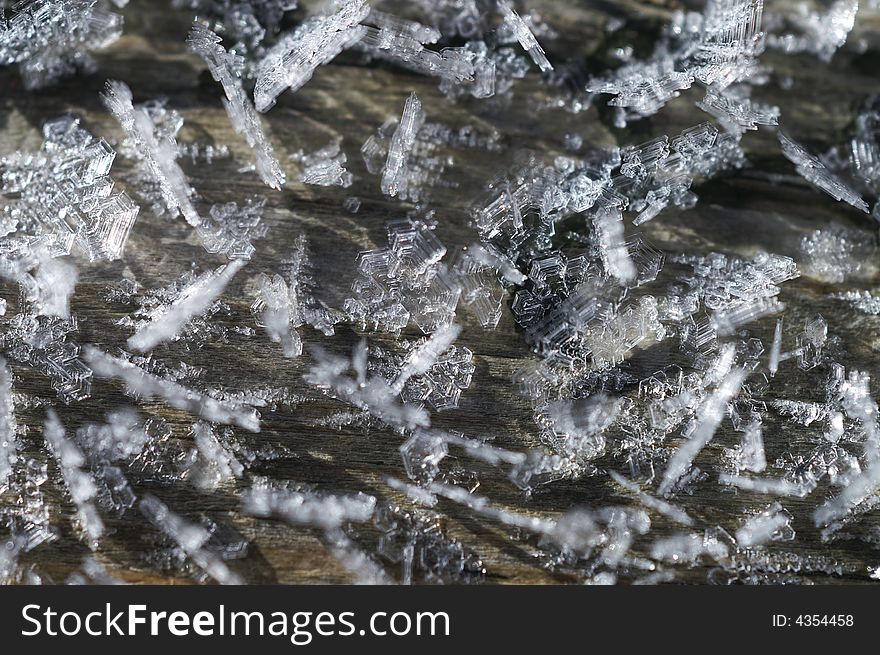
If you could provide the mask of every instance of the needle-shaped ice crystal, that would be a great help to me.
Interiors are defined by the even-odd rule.
[[[196,414],[210,421],[237,425],[252,432],[260,432],[259,420],[255,411],[249,407],[229,402],[224,402],[202,393],[185,387],[173,381],[148,373],[125,359],[113,357],[89,345],[84,350],[84,357],[96,375],[101,377],[122,379],[131,393],[147,397],[157,396],[173,407]]]
[[[0,356],[0,489],[4,485],[13,471],[13,467],[18,460],[17,452],[19,448],[13,396],[12,374],[5,360]]]
[[[214,301],[220,296],[233,277],[244,265],[247,261],[238,259],[200,276],[191,284],[182,290],[177,300],[167,307],[163,306],[154,310],[151,320],[142,324],[127,341],[129,347],[142,352],[149,351],[159,344],[173,339],[188,321],[206,312]]]
[[[202,23],[195,22],[187,40],[191,49],[205,61],[214,79],[222,84],[226,97],[224,104],[228,115],[235,130],[244,137],[256,156],[256,169],[263,182],[273,189],[280,189],[285,182],[285,175],[261,124],[259,116],[245,91],[239,72],[242,65],[241,57],[226,50],[221,44],[222,39]]]
[[[365,0],[344,0],[335,13],[308,18],[292,32],[281,36],[257,66],[257,78],[254,94],[256,109],[261,112],[268,111],[275,103],[277,97],[287,88],[294,92],[310,80],[317,67],[327,63],[362,38],[366,30],[360,23],[371,11]]]
[[[533,32],[515,10],[511,4],[510,0],[497,0],[497,6],[503,18],[506,27],[511,30],[513,34],[523,48],[542,72],[552,71],[553,67],[548,60],[544,51],[538,42]]]
[[[201,220],[191,201],[192,189],[185,175],[176,161],[179,153],[176,141],[170,135],[158,135],[156,127],[148,112],[141,106],[134,107],[132,92],[126,84],[120,81],[109,80],[101,97],[103,103],[120,124],[128,140],[159,187],[164,202],[168,210],[175,216],[179,211],[189,224],[195,227],[199,225]]]

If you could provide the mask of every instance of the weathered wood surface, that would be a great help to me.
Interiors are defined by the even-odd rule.
[[[200,197],[200,208],[261,193],[268,197],[268,236],[257,243],[257,253],[223,296],[233,311],[223,322],[253,327],[246,281],[260,272],[277,270],[296,236],[305,232],[310,242],[322,299],[340,307],[353,278],[356,253],[385,244],[385,220],[403,216],[409,206],[382,198],[377,178],[366,173],[358,147],[386,117],[398,114],[408,93],[416,90],[430,120],[500,132],[504,152],[450,151],[456,162],[445,176],[456,188],[434,190],[431,203],[439,218],[438,237],[449,246],[473,240],[467,217],[469,201],[524,146],[547,158],[564,153],[563,135],[576,132],[594,146],[636,143],[659,134],[673,134],[706,118],[693,104],[702,91],[692,88],[654,117],[614,130],[604,106],[576,114],[560,109],[541,109],[558,91],[542,86],[534,70],[516,86],[513,105],[503,109],[471,99],[453,105],[436,89],[436,81],[383,64],[366,64],[356,55],[345,55],[320,70],[300,92],[283,95],[265,118],[279,155],[312,150],[339,136],[356,180],[348,190],[292,185],[277,193],[263,187],[254,173],[238,171],[251,157],[242,139],[233,132],[220,101],[222,92],[184,43],[191,22],[185,12],[169,11],[165,2],[133,1],[126,10],[126,36],[98,55],[99,73],[64,81],[46,91],[24,93],[14,69],[0,70],[0,152],[39,148],[41,123],[67,110],[79,114],[93,133],[117,140],[122,134],[97,98],[106,78],[126,80],[138,101],[162,96],[187,119],[181,139],[229,145],[235,157],[209,165],[182,163]],[[231,565],[252,583],[348,582],[352,577],[326,550],[318,532],[243,515],[238,496],[256,474],[342,491],[365,491],[386,500],[400,499],[381,482],[386,475],[401,477],[400,436],[391,432],[315,427],[312,421],[344,407],[321,397],[300,379],[311,357],[286,360],[260,330],[253,336],[230,334],[228,343],[210,343],[195,351],[179,343],[158,347],[156,359],[205,367],[204,386],[287,388],[304,402],[264,412],[262,432],[237,436],[251,447],[266,444],[286,447],[290,455],[257,464],[241,481],[215,492],[202,492],[189,485],[134,479],[138,492],[152,492],[189,519],[208,517],[234,526],[251,541],[248,557]],[[866,244],[873,243],[869,218],[809,187],[780,155],[774,131],[762,130],[743,139],[752,168],[697,187],[701,202],[691,211],[668,210],[641,230],[667,253],[724,252],[748,256],[761,249],[798,258],[801,236],[836,221],[863,232]],[[818,152],[845,142],[857,109],[867,96],[880,92],[880,14],[864,10],[847,46],[826,66],[810,56],[784,56],[769,50],[761,60],[774,71],[755,97],[781,106],[783,128]],[[123,346],[130,332],[113,324],[132,309],[103,301],[101,292],[128,268],[145,288],[166,284],[196,263],[204,270],[222,261],[205,253],[184,221],[156,217],[144,206],[121,262],[83,266],[72,307],[80,322],[76,342],[97,344],[109,351]],[[458,409],[434,416],[435,425],[493,438],[496,445],[518,450],[537,445],[531,410],[510,385],[510,376],[530,355],[508,314],[497,330],[486,332],[464,317],[461,341],[475,352],[476,374]],[[544,45],[553,62],[570,59],[586,71],[599,72],[609,64],[608,48],[632,41],[645,48],[677,2],[568,3],[531,0],[561,37]],[[880,377],[880,319],[857,315],[827,295],[835,290],[877,288],[876,252],[871,250],[862,270],[837,289],[805,276],[783,286],[787,326],[820,312],[841,341],[841,362]],[[535,554],[534,541],[512,539],[508,531],[443,502],[444,528],[483,559],[487,582],[554,583],[578,580],[578,570],[550,569]],[[526,500],[500,473],[467,461],[479,474],[481,492],[503,505],[550,517],[577,505],[633,504],[604,476],[551,484]],[[153,531],[134,510],[120,518],[106,517],[111,532],[96,555],[112,574],[132,582],[185,583],[188,579],[148,563]],[[815,577],[817,582],[863,581],[880,554],[858,540],[821,544],[810,517],[816,499],[788,501],[799,537],[782,550],[833,557],[852,568],[845,577]],[[50,464],[51,482],[45,485],[62,538],[26,554],[22,560],[56,582],[64,581],[88,553],[71,528],[72,507],[59,490],[57,470]],[[115,381],[96,380],[90,400],[60,408],[62,419],[71,430],[117,406],[135,404],[143,416],[162,416],[180,440],[188,440],[192,417],[155,402],[133,402]],[[712,479],[676,501],[703,525],[735,529],[745,510],[767,504],[762,496],[722,491]],[[764,431],[769,461],[810,443],[819,433],[768,418]],[[768,388],[766,399],[822,394],[805,374],[789,363]],[[25,455],[48,461],[41,436],[44,408],[20,406],[17,419],[27,427]],[[13,362],[16,392],[56,402],[46,377]],[[662,345],[634,354],[629,370],[647,375],[674,360],[674,347]],[[342,353],[360,336],[344,325],[332,339],[304,328],[304,340]],[[696,462],[706,471],[737,438],[726,425]],[[637,550],[674,528],[654,515],[653,529]],[[764,319],[751,330],[769,347],[774,321]],[[634,18],[624,29],[608,35],[603,28],[610,16]],[[706,582],[707,567],[679,572],[679,581]],[[14,287],[0,286],[12,316],[18,303]],[[113,177],[124,181],[133,163],[119,157]],[[365,529],[356,538],[366,550],[375,548],[376,535]],[[349,194],[363,201],[357,215],[341,208]],[[783,91],[779,81],[790,78],[794,83]],[[391,343],[387,337],[370,336],[377,343]],[[876,510],[864,520],[877,523]]]

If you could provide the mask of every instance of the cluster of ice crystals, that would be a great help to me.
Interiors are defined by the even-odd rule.
[[[371,11],[365,0],[343,0],[337,3],[338,8],[335,12],[308,18],[293,31],[281,35],[256,66],[256,85],[254,91],[254,99],[258,112],[268,111],[275,103],[278,96],[287,88],[294,92],[310,80],[318,66],[328,63],[345,49],[351,47],[364,36],[366,28],[359,24]]]
[[[353,297],[346,299],[344,308],[353,321],[380,331],[398,332],[413,320],[423,332],[429,333],[452,322],[461,291],[455,279],[441,259],[446,255],[446,248],[423,221],[395,221],[388,224],[389,247],[363,252],[358,257],[359,276],[352,285]]]
[[[244,469],[242,464],[218,439],[210,425],[204,422],[199,422],[193,425],[193,434],[198,454],[198,458],[193,476],[195,483],[199,488],[208,489],[214,488],[226,481],[237,477],[241,477]]]
[[[653,53],[644,60],[631,60],[616,70],[589,80],[586,86],[588,92],[615,95],[608,104],[619,108],[616,123],[623,127],[628,120],[653,115],[697,80],[719,92],[735,83],[749,80],[757,71],[757,58],[764,48],[764,34],[761,30],[763,0],[709,0],[703,13],[691,12],[676,12],[663,37],[656,45]]]
[[[730,133],[741,133],[748,130],[756,130],[758,125],[777,125],[780,112],[778,107],[765,105],[751,100],[748,96],[748,90],[752,87],[744,86],[740,88],[733,87],[723,90],[719,90],[712,87],[707,88],[705,96],[702,101],[698,102],[697,106],[711,115]]]
[[[261,223],[266,199],[249,198],[240,205],[234,202],[213,205],[196,230],[206,251],[213,254],[224,254],[231,260],[239,259],[248,260],[256,250],[251,241],[264,237],[268,227]]]
[[[38,370],[50,378],[52,387],[64,403],[88,398],[91,391],[92,372],[80,358],[80,346],[68,339],[68,335],[77,330],[77,322],[74,315],[68,320],[25,313],[19,313],[10,321],[6,332],[0,334],[0,344],[10,359],[26,364]]]
[[[17,199],[5,207],[6,217],[15,227],[15,235],[42,238],[53,255],[70,254],[75,244],[89,260],[120,258],[139,209],[125,192],[116,191],[109,174],[116,152],[102,139],[97,139],[80,126],[79,118],[69,115],[46,122],[43,127],[44,140],[40,151],[32,153],[15,153],[0,160],[2,172],[2,193]]]
[[[94,72],[96,65],[89,52],[107,47],[119,38],[122,32],[122,16],[108,10],[100,0],[21,0],[13,5],[8,17],[0,7],[0,65],[18,64],[26,89],[38,89],[52,84],[62,77],[78,72]]]
[[[276,516],[294,524],[313,526],[328,531],[337,529],[349,522],[366,522],[372,518],[376,505],[375,497],[361,493],[351,496],[344,496],[332,494],[325,495],[269,486],[265,484],[254,484],[244,497],[244,510],[254,516]]]
[[[221,38],[201,23],[195,22],[188,38],[189,47],[206,62],[212,75],[223,87],[226,97],[224,105],[235,130],[244,137],[255,153],[256,161],[256,170],[265,184],[274,189],[279,189],[285,182],[285,175],[260,122],[260,118],[245,91],[239,72],[243,65],[241,57],[226,50],[221,44]]]
[[[819,159],[811,154],[802,146],[780,131],[778,135],[783,154],[795,165],[798,173],[812,184],[825,192],[839,201],[843,201],[868,214],[869,210],[867,203],[861,198],[860,194],[827,168]]]
[[[772,33],[768,36],[767,43],[772,47],[788,53],[807,52],[815,55],[825,62],[830,61],[834,54],[846,41],[854,26],[859,4],[858,0],[836,0],[825,12],[811,11],[806,3],[795,4],[792,12],[773,14],[769,21],[772,25]],[[779,33],[785,29],[793,29],[795,33],[789,32]]]
[[[801,242],[801,250],[804,256],[804,270],[812,276],[829,283],[841,283],[850,275],[861,269],[862,263],[856,252],[860,235],[835,224],[827,228],[815,230],[812,234],[804,236]]]
[[[880,314],[880,297],[875,296],[869,291],[866,290],[862,291],[848,291],[843,293],[835,294],[832,297],[845,301],[862,313],[875,316]]]
[[[351,186],[354,177],[345,167],[347,156],[342,150],[340,141],[336,140],[314,152],[306,154],[301,152],[291,155],[291,159],[296,161],[302,166],[302,173],[300,179],[301,183],[321,186],[339,186],[345,188]]]

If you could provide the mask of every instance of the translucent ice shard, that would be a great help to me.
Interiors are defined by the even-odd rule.
[[[687,440],[671,457],[658,488],[659,494],[664,495],[670,492],[675,484],[690,468],[695,457],[711,440],[726,411],[727,405],[739,392],[748,372],[747,368],[739,368],[730,372],[717,388],[704,402],[698,412],[695,425]]]
[[[416,94],[412,93],[406,101],[401,118],[391,140],[381,182],[381,188],[384,193],[393,197],[397,195],[405,182],[407,174],[407,160],[412,149],[416,136],[424,121],[424,114],[421,103]]]
[[[769,357],[768,367],[771,377],[775,376],[779,366],[782,342],[782,335],[783,321],[780,317],[776,322],[773,341],[771,347]]]
[[[220,556],[210,550],[206,545],[211,536],[207,529],[198,524],[190,523],[174,512],[154,496],[148,494],[140,502],[139,507],[142,514],[165,535],[176,543],[179,548],[199,567],[209,576],[221,584],[242,584],[242,578],[230,569]]]
[[[703,100],[697,103],[698,107],[715,117],[729,132],[738,133],[748,130],[756,130],[758,125],[778,125],[779,107],[762,105],[751,100],[743,90],[735,91],[731,88],[724,91],[720,91],[709,87]],[[742,87],[747,90],[752,87]]]
[[[0,356],[0,488],[2,488],[13,471],[13,467],[18,459],[17,453],[18,449],[17,424],[15,416],[15,408],[13,399],[12,374],[5,360]]]
[[[300,179],[303,183],[320,186],[339,186],[345,188],[351,186],[354,177],[345,167],[347,156],[342,150],[340,140],[335,140],[324,147],[314,152],[306,154],[302,152],[289,156],[303,167]]]
[[[25,87],[29,89],[42,88],[55,82],[61,77],[80,71],[93,72],[97,66],[88,51],[103,49],[117,40],[122,32],[122,16],[107,10],[96,0],[23,0],[12,4],[12,12],[8,18],[0,7],[0,66],[18,62]]]
[[[70,496],[77,508],[78,519],[89,540],[89,544],[93,547],[104,533],[104,524],[97,511],[95,504],[97,489],[92,478],[83,468],[86,463],[86,458],[78,447],[66,437],[64,428],[54,411],[49,409],[43,432],[46,442],[57,460]]]
[[[652,559],[674,563],[693,563],[703,556],[708,556],[717,561],[726,559],[728,555],[728,547],[723,543],[699,534],[685,533],[659,539],[651,545],[651,555]]]
[[[287,88],[294,92],[310,80],[317,67],[329,62],[345,49],[351,47],[364,36],[366,28],[358,24],[370,13],[370,6],[363,0],[345,0],[337,5],[338,9],[335,13],[308,18],[292,32],[281,36],[257,66],[256,73],[257,78],[254,94],[256,109],[261,112],[269,110],[275,103],[277,97]]]
[[[816,157],[812,155],[798,143],[791,139],[780,130],[778,136],[783,153],[796,167],[799,174],[812,184],[838,200],[846,202],[868,214],[869,209],[867,204],[856,191],[849,186],[836,175],[827,169],[823,163]]]
[[[236,425],[253,432],[259,432],[259,418],[252,408],[230,402],[220,401],[212,397],[185,387],[173,381],[148,373],[139,367],[124,359],[110,356],[94,347],[90,346],[84,349],[84,357],[98,377],[121,378],[131,393],[143,396],[157,396],[173,407],[194,413],[210,421]]]
[[[245,91],[239,72],[243,64],[241,57],[233,52],[228,52],[221,44],[221,38],[201,23],[195,22],[187,40],[191,49],[206,62],[214,79],[222,84],[226,97],[224,104],[234,129],[245,138],[256,157],[256,169],[263,182],[272,188],[279,189],[285,182],[285,175],[261,124],[259,116]]]
[[[200,276],[190,285],[183,290],[177,300],[167,307],[159,307],[153,314],[150,321],[142,324],[127,342],[129,347],[142,352],[151,350],[157,345],[174,338],[183,326],[194,317],[204,313],[223,291],[233,277],[245,264],[245,260],[238,259]]]
[[[760,545],[770,541],[783,540],[791,540],[795,539],[795,533],[791,526],[792,517],[790,513],[781,506],[778,502],[774,502],[758,514],[747,520],[736,532],[735,536],[739,546],[748,548]]]
[[[103,103],[120,124],[128,140],[159,187],[164,202],[169,212],[173,214],[181,213],[189,224],[195,227],[202,221],[191,202],[192,189],[176,160],[179,153],[176,141],[169,135],[158,134],[156,127],[147,110],[140,106],[135,107],[132,103],[133,97],[129,88],[124,82],[109,80],[101,97]]]
[[[5,208],[6,215],[18,224],[18,233],[44,237],[51,253],[55,255],[70,254],[74,245],[91,260],[120,258],[139,208],[125,193],[114,190],[114,181],[108,176],[116,153],[103,139],[97,139],[80,126],[80,119],[69,115],[45,122],[43,129],[44,140],[41,149],[34,153],[15,153],[2,158],[2,193],[15,197],[15,201]]]
[[[773,478],[757,478],[723,473],[719,475],[719,483],[753,492],[776,496],[804,497],[812,490],[810,486],[794,483],[783,479]]]
[[[523,48],[542,72],[552,71],[553,67],[548,60],[543,49],[538,42],[534,34],[512,6],[510,0],[497,0],[497,6],[504,20],[506,27],[511,30],[513,34]]]

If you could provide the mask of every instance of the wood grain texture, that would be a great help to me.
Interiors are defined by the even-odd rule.
[[[251,158],[246,144],[233,131],[220,100],[222,91],[184,44],[190,17],[159,2],[133,0],[125,10],[126,34],[98,56],[99,71],[35,93],[24,93],[14,69],[0,69],[0,153],[39,148],[41,123],[66,111],[78,113],[89,130],[114,142],[122,133],[97,98],[107,78],[126,81],[139,101],[162,96],[186,118],[181,140],[229,145],[234,157],[208,165],[181,163],[200,197],[198,209],[254,194],[267,196],[268,236],[256,243],[257,252],[223,296],[231,311],[218,319],[228,326],[253,326],[247,282],[260,272],[278,271],[298,234],[309,238],[321,299],[338,308],[348,293],[357,252],[385,245],[385,221],[404,216],[412,206],[382,198],[377,177],[367,174],[358,148],[388,116],[397,115],[411,90],[421,97],[429,121],[499,131],[503,152],[447,150],[456,161],[430,199],[439,221],[437,236],[449,246],[474,240],[467,213],[471,198],[524,147],[547,159],[564,153],[564,134],[577,132],[593,147],[634,144],[660,134],[674,134],[707,118],[692,104],[702,96],[698,88],[685,92],[655,116],[616,130],[603,103],[582,113],[542,108],[562,92],[541,84],[534,70],[516,85],[513,105],[505,108],[471,99],[452,104],[437,90],[435,80],[347,54],[323,68],[296,94],[286,93],[264,118],[278,155],[293,174],[287,155],[340,138],[356,182],[347,190],[291,184],[279,193],[265,188],[254,173],[240,170]],[[327,550],[319,532],[243,515],[239,496],[256,474],[338,491],[365,491],[385,501],[404,502],[383,483],[384,476],[402,477],[399,435],[389,431],[318,427],[315,420],[345,408],[309,388],[301,379],[310,362],[309,345],[345,353],[360,336],[354,326],[342,326],[332,339],[303,328],[307,353],[288,361],[260,330],[253,337],[229,332],[228,343],[214,342],[192,351],[180,342],[157,347],[154,357],[171,365],[181,361],[206,369],[201,385],[233,389],[284,388],[303,399],[262,413],[262,432],[236,435],[252,448],[265,444],[284,448],[287,455],[255,465],[241,480],[213,492],[199,491],[190,484],[132,478],[137,491],[154,493],[176,511],[193,520],[209,518],[235,527],[250,541],[248,556],[230,565],[253,583],[345,583],[353,578]],[[874,243],[869,218],[806,185],[780,153],[774,131],[762,130],[743,139],[752,168],[698,186],[699,204],[690,211],[668,210],[640,230],[668,254],[722,252],[747,256],[763,250],[799,258],[799,240],[814,229],[838,222],[863,233],[866,244]],[[866,97],[880,92],[880,14],[864,10],[847,46],[827,66],[808,56],[784,56],[769,50],[760,60],[772,70],[768,84],[755,90],[756,98],[780,106],[784,130],[817,152],[846,143],[856,112]],[[78,344],[94,343],[113,353],[131,333],[114,323],[132,309],[102,300],[102,291],[127,270],[146,288],[167,284],[194,264],[204,271],[223,262],[205,253],[184,221],[155,216],[144,206],[120,262],[82,266],[72,309],[79,319]],[[497,330],[485,332],[464,313],[461,343],[475,352],[476,374],[458,409],[435,415],[434,425],[492,439],[494,444],[519,451],[538,444],[531,409],[512,387],[509,377],[531,355],[507,312]],[[677,1],[569,2],[529,0],[561,37],[544,44],[550,59],[595,74],[609,65],[608,48],[626,43],[649,44]],[[877,251],[872,246],[860,272],[834,288],[805,276],[783,285],[786,325],[796,326],[819,312],[840,341],[840,361],[880,377],[880,318],[858,315],[827,296],[833,291],[878,287]],[[482,558],[490,583],[554,583],[579,581],[581,570],[546,566],[534,539],[521,538],[454,505],[441,502],[444,530]],[[579,505],[635,504],[604,476],[554,483],[526,498],[497,471],[463,459],[459,464],[477,470],[481,492],[506,507],[549,517]],[[136,583],[189,583],[191,578],[150,562],[156,534],[135,511],[106,519],[110,532],[96,556],[114,576]],[[868,567],[880,564],[880,553],[857,539],[822,544],[809,518],[817,498],[833,492],[824,483],[812,497],[785,503],[795,517],[796,541],[772,548],[834,558],[848,566],[845,576],[812,576],[820,583],[867,581]],[[51,482],[44,485],[61,538],[25,555],[22,561],[57,582],[64,581],[88,553],[71,528],[72,507],[60,488],[58,470],[50,463]],[[103,419],[106,410],[134,404],[144,417],[163,417],[180,441],[187,442],[193,417],[156,402],[131,400],[116,381],[95,380],[91,399],[59,409],[67,429]],[[721,490],[712,478],[676,501],[704,527],[720,525],[733,532],[746,511],[767,504],[763,496]],[[814,442],[821,433],[768,417],[764,433],[769,461]],[[807,375],[788,363],[766,391],[766,398],[822,399],[814,371]],[[40,434],[45,410],[34,401],[17,409],[27,456],[49,462]],[[57,401],[45,376],[12,362],[16,391],[23,398]],[[624,367],[636,374],[649,375],[677,357],[671,343],[636,352]],[[696,464],[711,474],[723,448],[736,443],[737,437],[726,423]],[[652,539],[676,531],[665,519],[652,513],[653,531],[636,548],[643,553]],[[705,583],[709,566],[677,571],[679,581]],[[758,321],[751,330],[769,349],[774,321]],[[124,187],[134,162],[119,157],[112,174]],[[376,548],[376,531],[359,529],[355,540],[368,551]],[[0,288],[12,316],[18,308],[17,289],[4,283]],[[622,30],[608,34],[603,28],[611,16],[632,18]],[[342,209],[345,198],[354,195],[363,202],[357,215]],[[391,346],[391,337],[370,334],[371,342]],[[676,266],[669,262],[662,279],[671,279]],[[880,515],[874,510],[863,519],[875,525]],[[623,467],[608,456],[597,465]]]

